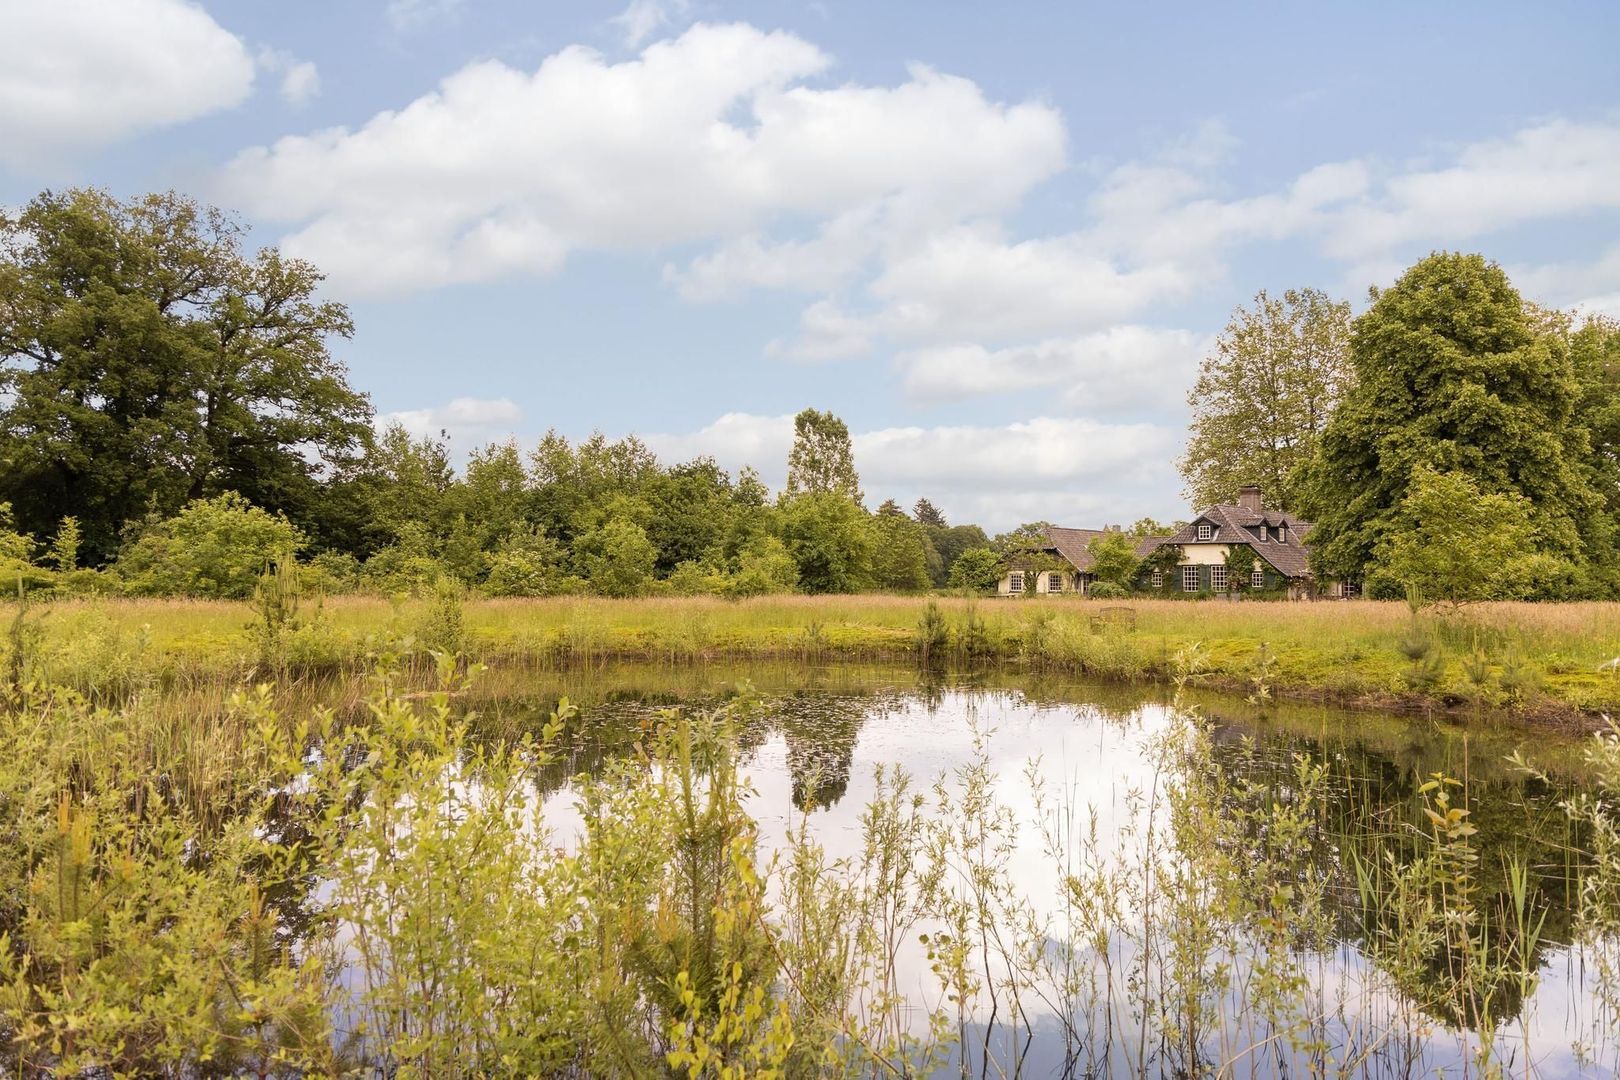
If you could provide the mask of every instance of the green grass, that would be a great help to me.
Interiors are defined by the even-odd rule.
[[[1105,602],[1071,598],[980,600],[865,595],[828,597],[785,596],[732,601],[711,598],[467,600],[454,644],[476,661],[572,663],[611,658],[688,662],[725,658],[916,659],[925,605],[938,602],[950,630],[945,662],[988,661],[1113,678],[1165,679],[1187,664],[1190,654],[1209,685],[1389,709],[1509,710],[1549,722],[1590,724],[1601,713],[1620,710],[1620,677],[1601,666],[1620,652],[1620,604],[1484,604],[1420,616],[1420,625],[1441,656],[1436,679],[1418,681],[1399,645],[1413,632],[1414,618],[1404,604],[1371,602],[1241,603],[1140,600]],[[259,655],[247,628],[254,615],[246,603],[185,600],[63,601],[30,611],[35,630],[28,660],[37,677],[98,691],[146,679],[189,686],[253,676]],[[438,638],[433,600],[397,602],[371,597],[339,597],[304,605],[293,670],[356,670],[378,651],[418,648]],[[1464,660],[1478,649],[1489,658],[1490,677],[1482,684],[1465,677]],[[1501,681],[1502,669],[1516,658],[1531,671],[1529,688]],[[0,617],[9,626],[15,613],[14,603]],[[1262,671],[1262,645],[1273,659]]]

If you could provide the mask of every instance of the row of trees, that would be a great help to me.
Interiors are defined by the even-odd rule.
[[[1310,540],[1316,575],[1366,583],[1373,595],[1395,596],[1412,587],[1432,597],[1453,599],[1613,597],[1620,593],[1616,548],[1620,504],[1620,326],[1597,317],[1580,321],[1525,301],[1500,267],[1478,255],[1440,253],[1418,262],[1387,290],[1373,290],[1367,311],[1352,319],[1349,306],[1310,289],[1257,298],[1253,306],[1236,313],[1192,390],[1193,428],[1181,469],[1194,505],[1233,501],[1242,483],[1263,483],[1269,503],[1316,522]]]
[[[552,432],[529,451],[507,442],[478,449],[459,472],[444,438],[414,438],[398,426],[374,434],[372,408],[328,347],[353,331],[345,306],[318,298],[318,269],[269,249],[250,253],[242,227],[227,215],[171,193],[122,202],[99,190],[42,194],[16,214],[0,214],[0,567],[7,578],[140,592],[242,595],[272,555],[297,551],[325,587],[417,588],[443,576],[505,596],[587,590],[621,597],[660,589],[740,595],[771,591],[917,590],[946,584],[961,553],[989,543],[977,526],[953,526],[925,499],[908,515],[892,502],[866,511],[846,426],[830,414],[808,409],[798,417],[786,488],[775,499],[749,469],[734,478],[708,459],[665,466],[639,440],[593,437],[576,444]],[[987,574],[982,554],[964,568]]]

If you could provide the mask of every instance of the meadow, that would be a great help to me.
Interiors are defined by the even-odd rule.
[[[482,599],[447,593],[417,599],[346,596],[314,599],[262,589],[253,602],[170,599],[67,600],[4,609],[6,670],[94,694],[115,693],[150,681],[194,686],[262,677],[361,671],[383,653],[422,657],[441,650],[491,664],[573,664],[618,658],[683,663],[722,659],[910,660],[927,665],[1000,664],[1126,680],[1165,680],[1190,669],[1199,684],[1265,698],[1277,696],[1393,711],[1492,712],[1566,727],[1593,728],[1620,703],[1620,603],[1485,603],[1414,610],[1404,603],[1364,601],[1291,603],[1136,600],[1105,603],[1076,597],[1014,600],[895,596],[774,596],[737,600],[704,597],[613,600],[604,598]]]

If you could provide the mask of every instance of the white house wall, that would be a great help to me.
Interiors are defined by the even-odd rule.
[[[1231,549],[1231,545],[1219,544],[1187,544],[1182,546],[1180,565],[1225,565],[1226,556]]]

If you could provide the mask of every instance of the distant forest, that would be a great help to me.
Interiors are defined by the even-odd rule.
[[[375,425],[371,404],[330,351],[354,329],[346,306],[320,297],[320,270],[271,248],[251,251],[235,218],[172,192],[122,201],[96,189],[45,193],[0,223],[0,574],[20,587],[74,593],[247,597],[269,563],[293,561],[309,589],[417,593],[449,586],[499,596],[895,591],[991,588],[1006,562],[1039,541],[1041,522],[992,538],[974,524],[951,524],[930,500],[868,507],[843,421],[811,408],[798,415],[785,488],[772,494],[749,468],[734,477],[708,458],[663,464],[637,438],[568,440],[552,431],[531,448],[504,441],[474,450],[459,469],[445,440]],[[1261,483],[1271,503],[1315,522],[1311,556],[1318,574],[1365,582],[1373,595],[1537,599],[1613,598],[1620,590],[1615,548],[1620,506],[1620,326],[1539,308],[1520,296],[1499,266],[1478,255],[1437,253],[1417,263],[1353,317],[1349,304],[1308,288],[1256,299],[1233,314],[1189,395],[1193,421],[1182,470],[1193,506],[1232,501],[1242,484]],[[1137,568],[1111,558],[1119,588],[1128,588]]]

